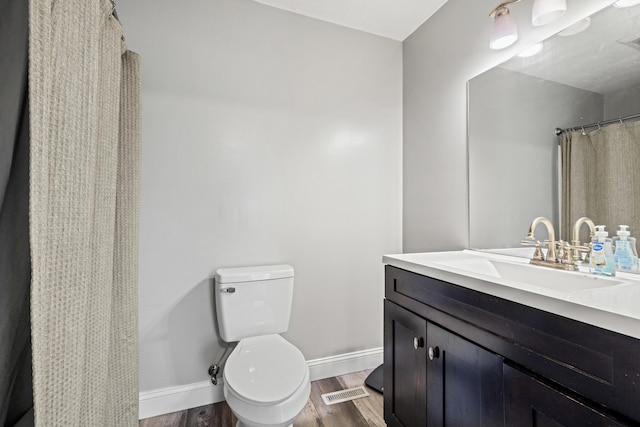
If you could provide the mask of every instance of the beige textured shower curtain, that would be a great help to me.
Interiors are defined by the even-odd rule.
[[[640,237],[640,122],[615,123],[590,132],[580,130],[563,133],[561,141],[562,159],[562,239],[569,241],[573,223],[581,216],[587,216],[593,219],[596,224],[606,225],[610,236],[615,235],[618,225],[629,225],[633,236]],[[581,238],[582,242],[588,241],[587,227],[583,228]]]
[[[30,170],[30,233],[32,264],[31,321],[32,330],[35,426],[63,426],[133,426],[138,424],[137,280],[139,156],[140,133],[138,56],[125,48],[120,24],[112,14],[113,6],[109,0],[30,0],[29,79],[31,149]]]

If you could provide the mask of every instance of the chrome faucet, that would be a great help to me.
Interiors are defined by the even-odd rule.
[[[545,225],[547,229],[548,233],[548,248],[546,258],[546,262],[557,262],[556,248],[555,233],[554,226],[548,218],[544,217],[538,217],[533,220],[530,226],[529,231],[527,237],[533,240],[535,239],[534,235],[534,231],[537,226],[541,223]]]
[[[572,257],[574,262],[578,262],[582,261],[581,252],[578,248],[581,244],[579,237],[581,227],[583,224],[587,224],[589,228],[591,237],[595,235],[595,231],[596,231],[594,222],[590,218],[586,217],[581,217],[573,224],[572,239],[571,244],[574,248],[572,251]]]

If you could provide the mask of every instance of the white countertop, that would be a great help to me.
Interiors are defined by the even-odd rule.
[[[459,251],[385,255],[382,260],[386,264],[495,296],[606,329],[640,339],[640,275],[617,272],[616,277],[612,278],[597,276],[584,272],[573,272],[528,265],[529,258],[482,251],[464,250]],[[520,272],[532,273],[519,278],[495,268],[497,266]],[[546,284],[555,283],[562,284],[561,290]]]

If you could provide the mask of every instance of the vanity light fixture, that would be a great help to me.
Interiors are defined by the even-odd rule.
[[[545,25],[558,19],[564,15],[567,9],[566,0],[535,0],[534,3],[532,13],[532,24],[535,26]]]
[[[640,4],[640,0],[619,0],[614,3],[613,2],[613,6],[619,8],[623,8],[635,6]]]
[[[492,49],[503,49],[513,44],[518,38],[517,26],[515,20],[511,17],[510,12],[506,5],[510,3],[514,3],[521,0],[512,0],[501,4],[498,6],[491,12],[490,17],[495,19],[494,20],[491,31],[489,46]]]
[[[507,5],[519,2],[522,0],[505,0],[490,12],[490,17],[494,19],[490,35],[490,42],[489,44],[491,49],[503,49],[513,44],[518,38],[518,32],[515,20],[511,16]],[[566,0],[534,0],[532,15],[532,24],[535,26],[545,25],[561,17],[567,11]],[[618,0],[621,1],[633,1],[640,2],[640,0]]]

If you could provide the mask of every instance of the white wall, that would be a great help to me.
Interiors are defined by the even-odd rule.
[[[140,292],[140,389],[144,391],[208,381],[207,368],[222,351],[215,327],[210,280],[216,268],[287,262],[295,267],[295,290],[290,330],[284,336],[300,348],[307,360],[382,347],[383,254],[401,251],[402,48],[401,43],[306,18],[246,0],[137,0],[117,4],[129,48],[142,54],[142,122]]]
[[[466,81],[507,59],[523,49],[592,13],[611,1],[604,0],[568,0],[568,12],[562,19],[543,27],[532,28],[530,21],[532,0],[508,6],[519,25],[520,40],[510,48],[500,51],[492,51],[487,47],[491,21],[487,14],[499,3],[494,0],[449,0],[445,5],[403,43],[403,145],[403,247],[405,252],[414,252],[465,248],[469,242],[468,215],[468,194],[466,128]]]

